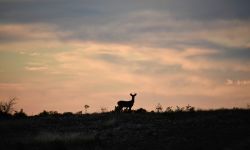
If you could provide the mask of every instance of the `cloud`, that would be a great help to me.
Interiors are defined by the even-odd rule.
[[[178,0],[171,0],[167,1],[163,1],[162,3],[157,3],[162,5],[161,6],[157,6],[161,9],[166,9],[176,16],[178,18],[183,19],[187,18],[189,19],[204,20],[225,19],[236,19],[234,18],[240,19],[244,19],[249,18],[249,14],[247,12],[247,7],[245,6],[249,5],[249,1],[245,0],[236,1],[232,0],[213,0],[207,1],[201,0],[203,1],[197,0],[182,1]]]
[[[73,33],[71,36],[65,38],[71,39],[86,40],[102,42],[115,43],[141,45],[155,47],[169,47],[182,49],[181,48],[190,46],[194,46],[198,43],[203,43],[199,45],[203,47],[205,43],[208,48],[213,48],[221,46],[232,47],[249,47],[248,39],[249,37],[249,22],[247,21],[218,20],[207,22],[202,22],[194,20],[186,20],[188,19],[179,20],[168,14],[163,13],[158,11],[144,11],[140,12],[132,12],[125,14],[111,22],[106,23],[102,23],[102,25],[96,24],[90,26],[86,25],[81,26],[81,24],[73,27],[78,31]]]
[[[249,49],[249,28],[250,24],[248,20],[213,20],[205,22],[197,20],[192,20],[186,19],[180,20],[175,18],[172,14],[166,13],[156,10],[145,10],[141,11],[139,10],[122,14],[117,18],[109,22],[97,23],[94,20],[93,23],[86,23],[87,21],[82,20],[81,22],[67,25],[64,25],[64,23],[56,24],[50,22],[42,23],[38,23],[34,22],[18,24],[2,24],[0,31],[1,34],[0,41],[3,47],[8,42],[13,42],[17,44],[18,41],[23,43],[26,42],[33,42],[36,47],[35,43],[42,42],[47,43],[44,45],[51,45],[50,42],[52,41],[60,43],[75,41],[91,41],[101,43],[118,43],[124,45],[131,45],[149,47],[174,48],[172,49],[180,50],[192,47],[204,49],[205,48],[216,49],[221,52],[225,49]],[[24,47],[22,44],[20,47]]]
[[[233,80],[229,79],[226,80],[226,85],[232,85],[233,84]]]
[[[30,41],[43,41],[56,40],[61,37],[62,37],[69,33],[60,31],[57,30],[55,25],[49,24],[35,23],[31,23],[33,24],[0,24],[0,42],[3,43],[7,42]]]
[[[250,85],[250,80],[237,80],[227,79],[225,83],[227,85],[241,86],[246,86]]]
[[[26,66],[25,69],[29,71],[41,71],[49,69],[47,68],[49,67],[41,66],[33,67],[35,66],[31,67],[32,66]]]
[[[19,83],[0,83],[0,89],[4,90],[5,89],[19,89],[19,90],[23,89],[23,85]]]
[[[227,58],[219,59],[218,54],[219,55],[224,55],[216,49],[200,48],[190,48],[184,49],[180,51],[173,49],[144,47],[130,46],[118,44],[94,43],[73,42],[70,44],[75,45],[70,47],[80,47],[72,51],[59,53],[56,56],[58,61],[64,63],[64,67],[68,66],[68,68],[78,68],[84,70],[82,66],[86,65],[95,67],[104,70],[106,69],[117,68],[112,71],[121,70],[128,71],[131,73],[141,73],[145,75],[149,74],[153,75],[162,74],[162,75],[170,73],[183,73],[191,71],[218,71],[224,71],[228,70],[237,72],[238,71],[249,71],[248,67],[249,63],[242,64],[242,62],[237,60],[233,61],[230,58],[227,62]],[[73,64],[75,64],[84,64],[81,66]],[[216,60],[214,57],[218,57]],[[82,62],[77,62],[80,60]]]
[[[153,2],[150,0],[145,0],[142,4],[140,0],[129,0],[125,2],[121,0],[106,0],[105,2],[97,0],[87,1],[89,0],[75,0],[74,2],[70,2],[66,0],[41,1],[31,0],[20,1],[16,0],[6,1],[5,0],[0,2],[0,15],[2,22],[47,22],[69,24],[64,20],[69,20],[73,23],[79,23],[79,19],[89,22],[94,23],[92,22],[101,23],[97,20],[105,21],[105,20],[109,21],[120,16],[122,14],[129,12],[151,10],[158,10],[164,13],[168,12],[175,16],[175,18],[184,19],[196,20],[231,19],[249,19],[249,15],[248,11],[249,1],[245,0],[240,0],[236,1],[232,0],[212,0],[208,1],[190,0],[184,2],[180,0],[156,0]]]
[[[14,1],[10,2],[4,1],[1,2],[2,20],[0,41],[4,42],[9,41],[33,39],[34,40],[47,40],[56,39],[64,41],[71,40],[90,41],[114,43],[143,45],[145,46],[182,48],[199,43],[207,43],[207,46],[249,47],[249,19],[246,19],[250,16],[245,7],[249,2],[243,0],[239,2],[221,0],[203,1],[191,0],[187,2],[177,1],[166,1],[159,0],[156,2],[145,1],[145,4],[142,4],[138,1],[118,2],[111,0],[104,2],[90,1],[76,1],[72,2],[64,1],[47,1],[39,2],[31,0],[32,1]],[[209,8],[206,6],[214,6]]]
[[[27,51],[29,52],[25,51],[20,51],[19,54],[23,55],[36,56],[40,56],[41,54],[37,52],[35,52]]]

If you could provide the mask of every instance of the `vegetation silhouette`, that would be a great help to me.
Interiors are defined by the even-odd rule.
[[[14,106],[16,104],[17,98],[15,97],[11,98],[8,99],[10,100],[5,101],[1,101],[0,104],[0,119],[11,119],[12,117],[17,118],[23,118],[27,117],[27,114],[22,110],[24,109],[20,109],[20,111],[15,111]]]
[[[117,113],[114,111],[103,111],[99,113],[83,113],[79,111],[75,113],[69,112],[60,113],[56,111],[47,111],[45,110],[37,115],[27,116],[23,110],[15,111],[14,105],[11,105],[11,112],[0,114],[0,142],[0,147],[11,150],[21,149],[30,150],[34,149],[39,150],[62,149],[66,150],[83,149],[101,149],[114,150],[118,149],[122,150],[129,149],[169,149],[173,150],[186,149],[202,149],[206,150],[215,149],[229,149],[233,150],[244,149],[250,149],[249,139],[250,135],[250,107],[244,108],[223,109],[209,110],[199,110],[189,105],[184,107],[178,106],[175,107],[169,106],[164,110],[162,104],[159,112],[157,110],[150,112],[143,108],[132,110],[127,107],[122,111],[130,113]],[[10,104],[16,103],[1,102],[1,105]],[[8,114],[8,118],[1,117],[4,114]]]
[[[85,110],[85,114],[87,114],[87,109],[91,106],[87,105],[84,105]]]
[[[5,114],[11,114],[14,110],[14,106],[16,103],[17,98],[16,97],[12,97],[14,98],[11,98],[7,101],[1,101],[0,104],[0,113]]]
[[[158,103],[155,109],[157,110],[155,111],[159,113],[160,112],[162,112],[163,108],[160,103]]]

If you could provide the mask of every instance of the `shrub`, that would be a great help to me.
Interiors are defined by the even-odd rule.
[[[104,113],[108,111],[107,108],[103,107],[101,107],[101,113]]]
[[[65,112],[61,115],[66,116],[73,116],[75,115],[71,112]]]
[[[183,107],[176,106],[175,112],[182,112],[186,109]]]
[[[194,112],[195,111],[195,107],[193,107],[188,104],[185,109],[185,111],[190,112]]]
[[[156,112],[159,112],[157,113],[162,112],[163,108],[161,104],[159,102],[156,107]]]
[[[12,113],[14,110],[14,106],[16,103],[16,99],[17,99],[15,96],[14,98],[10,98],[9,101],[3,102],[2,100],[0,103],[0,114],[12,114]]]
[[[22,108],[19,112],[17,111],[15,112],[13,116],[16,118],[26,118],[27,116],[27,115],[23,110]]]
[[[115,106],[114,112],[121,112],[122,110],[119,106]]]
[[[165,111],[166,112],[174,112],[172,108],[172,106],[168,106]]]
[[[44,117],[51,116],[56,116],[61,115],[56,111],[47,111],[45,110],[37,115],[40,117]]]
[[[82,111],[79,111],[74,114],[76,115],[82,115]]]
[[[135,113],[146,113],[147,112],[146,109],[142,108],[138,108],[140,109],[135,110]]]
[[[87,114],[87,109],[91,106],[87,105],[84,105],[85,110],[85,114]]]

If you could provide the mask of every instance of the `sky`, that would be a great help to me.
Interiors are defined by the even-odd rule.
[[[189,105],[202,109],[230,108],[235,107],[246,107],[250,102],[250,14],[249,9],[250,1],[246,0],[146,0],[17,0],[0,0],[0,101],[7,100],[12,97],[18,97],[16,109],[22,109],[29,114],[36,114],[44,110],[55,110],[59,112],[75,112],[83,110],[85,104],[90,105],[89,112],[100,112],[102,107],[112,111],[118,100],[131,100],[129,93],[137,92],[133,109],[142,108],[153,111],[159,102],[164,108],[171,106],[184,106]]]

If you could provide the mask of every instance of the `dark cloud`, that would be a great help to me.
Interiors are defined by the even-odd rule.
[[[219,46],[217,47],[215,46],[217,52],[216,53],[212,53],[208,55],[198,55],[188,56],[187,58],[191,59],[192,60],[200,60],[200,59],[216,61],[222,61],[226,60],[244,62],[248,62],[250,57],[250,49],[248,48],[242,48],[238,47],[231,48],[233,47],[227,47]],[[212,47],[213,49],[213,45],[209,47]]]
[[[94,57],[94,58],[107,62],[115,64],[121,64],[119,65],[123,64],[126,64],[128,62],[125,58],[114,54],[102,53],[100,54],[96,54]]]
[[[250,16],[248,9],[250,2],[247,0],[183,0],[144,0],[143,2],[139,0],[129,0],[125,1],[119,0],[76,0],[72,1],[64,0],[45,0],[41,1],[33,0],[0,0],[0,23],[4,24],[13,23],[42,23],[56,25],[55,32],[68,32],[71,34],[61,35],[56,35],[58,39],[65,40],[97,41],[111,43],[126,43],[138,45],[166,48],[173,48],[177,50],[182,50],[188,47],[209,48],[223,51],[218,55],[212,57],[215,59],[223,59],[227,57],[239,59],[243,58],[245,59],[249,58],[249,50],[233,50],[220,43],[210,41],[203,37],[195,36],[196,32],[204,31],[208,33],[215,30],[227,28],[230,24],[210,24],[218,19],[227,20],[233,19],[247,21]],[[34,39],[33,35],[28,37],[12,34],[4,33],[0,35],[0,42],[14,42],[24,40]],[[103,55],[102,58],[107,60],[120,61],[112,56]],[[50,40],[50,38],[41,38],[38,36],[35,40]]]
[[[45,23],[62,24],[66,25],[70,23],[74,24],[75,23],[82,22],[83,20],[88,21],[92,19],[96,16],[102,16],[103,12],[102,13],[100,9],[93,8],[95,4],[91,1],[83,1],[77,0],[72,3],[72,2],[64,0],[60,1],[56,0],[50,0],[40,1],[32,0],[29,0],[25,1],[8,1],[0,2],[0,12],[1,22],[4,23],[14,22],[15,23],[29,23],[40,22]]]
[[[224,19],[249,19],[250,15],[248,10],[250,3],[248,0],[190,0],[183,1],[181,0],[153,0],[155,1],[147,0],[143,1],[137,0],[130,0],[126,1],[116,0],[109,0],[105,1],[99,0],[76,0],[72,1],[64,0],[45,0],[41,1],[33,0],[0,0],[0,14],[1,22],[43,22],[62,23],[66,23],[71,20],[73,24],[79,22],[77,20],[94,22],[100,19],[104,21],[105,19],[109,20],[113,17],[119,17],[119,15],[124,14],[131,12],[135,12],[149,10],[161,11],[163,13],[170,13],[178,18],[185,19],[199,19],[203,20]]]
[[[250,48],[226,48],[228,49],[221,50],[220,53],[214,56],[213,55],[213,59],[220,59],[235,60],[245,61],[249,61],[250,57]]]
[[[183,19],[187,18],[190,19],[206,20],[223,19],[249,19],[250,17],[249,9],[250,1],[246,0],[236,0],[238,1],[232,0],[187,0],[183,1],[179,0],[170,0],[163,2],[165,4],[158,7],[162,9],[168,8],[166,9],[169,11],[177,17]]]

